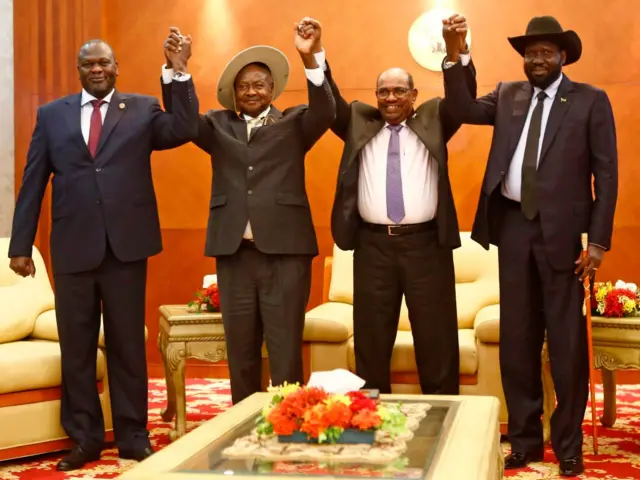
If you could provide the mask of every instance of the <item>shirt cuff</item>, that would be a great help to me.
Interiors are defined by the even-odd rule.
[[[463,66],[468,66],[469,62],[470,62],[471,54],[469,53],[461,54],[463,53],[459,54],[460,60]]]
[[[176,77],[176,72],[171,68],[167,68],[165,63],[162,67],[162,80],[164,84],[172,83],[173,80],[180,81],[186,81],[190,79],[192,75],[188,74],[180,74]]]
[[[311,69],[305,69],[305,74],[308,80],[312,83],[317,87],[319,87],[323,84],[325,75],[321,68]]]
[[[322,69],[324,71],[328,70],[327,69],[326,60],[326,55],[324,49],[321,50],[321,51],[314,54],[315,57],[318,64]]]

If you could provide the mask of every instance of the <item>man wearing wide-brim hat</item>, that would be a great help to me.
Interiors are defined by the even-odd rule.
[[[551,441],[563,476],[574,476],[583,472],[581,427],[587,403],[589,366],[585,319],[582,314],[584,294],[581,280],[595,275],[605,252],[610,249],[618,185],[618,166],[615,124],[610,102],[605,92],[593,86],[572,81],[562,72],[563,66],[579,61],[582,51],[581,39],[575,32],[563,29],[556,19],[547,16],[533,18],[528,24],[525,35],[509,38],[509,42],[524,60],[524,71],[528,81],[500,82],[494,91],[476,100],[470,97],[464,84],[463,67],[455,54],[448,60],[457,64],[444,70],[447,99],[456,105],[455,110],[463,123],[493,125],[494,133],[472,233],[473,238],[487,249],[490,243],[498,247],[500,286],[500,361],[502,380],[509,417],[508,434],[512,449],[504,468],[519,468],[543,458],[541,354],[546,331],[552,374],[557,396],[557,407],[551,419]],[[444,21],[444,38],[458,36],[463,50],[466,20],[458,15]],[[582,232],[588,233],[588,255],[580,261]]]
[[[285,89],[289,75],[289,62],[282,52],[271,46],[255,46],[239,52],[225,67],[218,82],[217,97],[224,110],[211,110],[201,117],[198,136],[193,142],[211,156],[213,175],[205,255],[217,258],[217,276],[226,341],[233,404],[261,390],[261,347],[265,338],[269,359],[272,384],[303,382],[302,345],[305,312],[311,285],[311,261],[318,253],[318,246],[305,186],[305,155],[332,124],[335,116],[335,101],[323,72],[310,52],[318,40],[313,32],[295,28],[295,44],[304,64],[307,81],[309,103],[280,111],[272,103]],[[172,71],[170,63],[163,70],[163,98],[169,112]],[[173,48],[180,49],[180,34],[172,39]]]

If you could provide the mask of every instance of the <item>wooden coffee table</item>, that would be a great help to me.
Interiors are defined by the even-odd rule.
[[[247,434],[255,425],[255,418],[272,396],[267,393],[257,393],[234,406],[135,466],[118,478],[127,479],[169,480],[174,479],[209,479],[223,476],[254,480],[258,477],[272,479],[283,476],[330,477],[346,476],[343,469],[359,471],[358,476],[383,479],[410,478],[425,480],[457,479],[498,480],[503,478],[503,459],[500,444],[499,421],[499,401],[494,396],[453,396],[381,395],[382,401],[428,402],[432,407],[427,416],[420,424],[403,455],[406,463],[396,472],[376,471],[387,466],[356,464],[342,465],[308,462],[303,463],[228,459],[221,452],[238,438]]]

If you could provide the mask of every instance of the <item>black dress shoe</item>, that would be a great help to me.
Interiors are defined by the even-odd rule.
[[[79,446],[75,446],[67,456],[63,457],[61,461],[57,464],[56,469],[59,471],[69,471],[81,468],[87,463],[99,460],[100,458],[100,451],[93,451],[89,452],[85,451]]]
[[[560,475],[569,477],[578,476],[584,472],[583,456],[574,456],[560,461]]]
[[[543,449],[531,452],[520,452],[514,451],[505,458],[505,469],[515,469],[522,468],[526,466],[532,462],[539,462],[543,460],[544,453]]]
[[[150,447],[143,448],[127,450],[119,450],[119,457],[125,459],[130,459],[132,460],[141,461],[152,455],[155,451]]]

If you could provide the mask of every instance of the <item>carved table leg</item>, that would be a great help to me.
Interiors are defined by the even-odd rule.
[[[165,373],[167,400],[167,406],[161,413],[161,418],[166,422],[170,422],[174,418],[176,411],[176,407],[175,390],[171,373],[168,365],[166,348],[167,344],[166,335],[161,331],[158,335],[158,347],[163,364]]]
[[[186,430],[186,410],[185,387],[185,371],[186,345],[183,341],[176,343],[168,343],[165,349],[166,353],[167,385],[171,385],[174,398],[174,409],[176,413],[175,428],[170,431],[169,438],[172,441],[184,435]]]
[[[543,415],[542,419],[543,425],[543,439],[544,443],[549,443],[551,434],[550,431],[550,419],[555,409],[556,401],[554,384],[551,374],[551,370],[547,346],[545,342],[543,349],[542,356],[542,376],[543,398]]]
[[[602,375],[604,399],[604,408],[602,417],[600,419],[602,425],[606,427],[612,427],[616,421],[616,372],[612,370],[604,369],[601,370]]]

